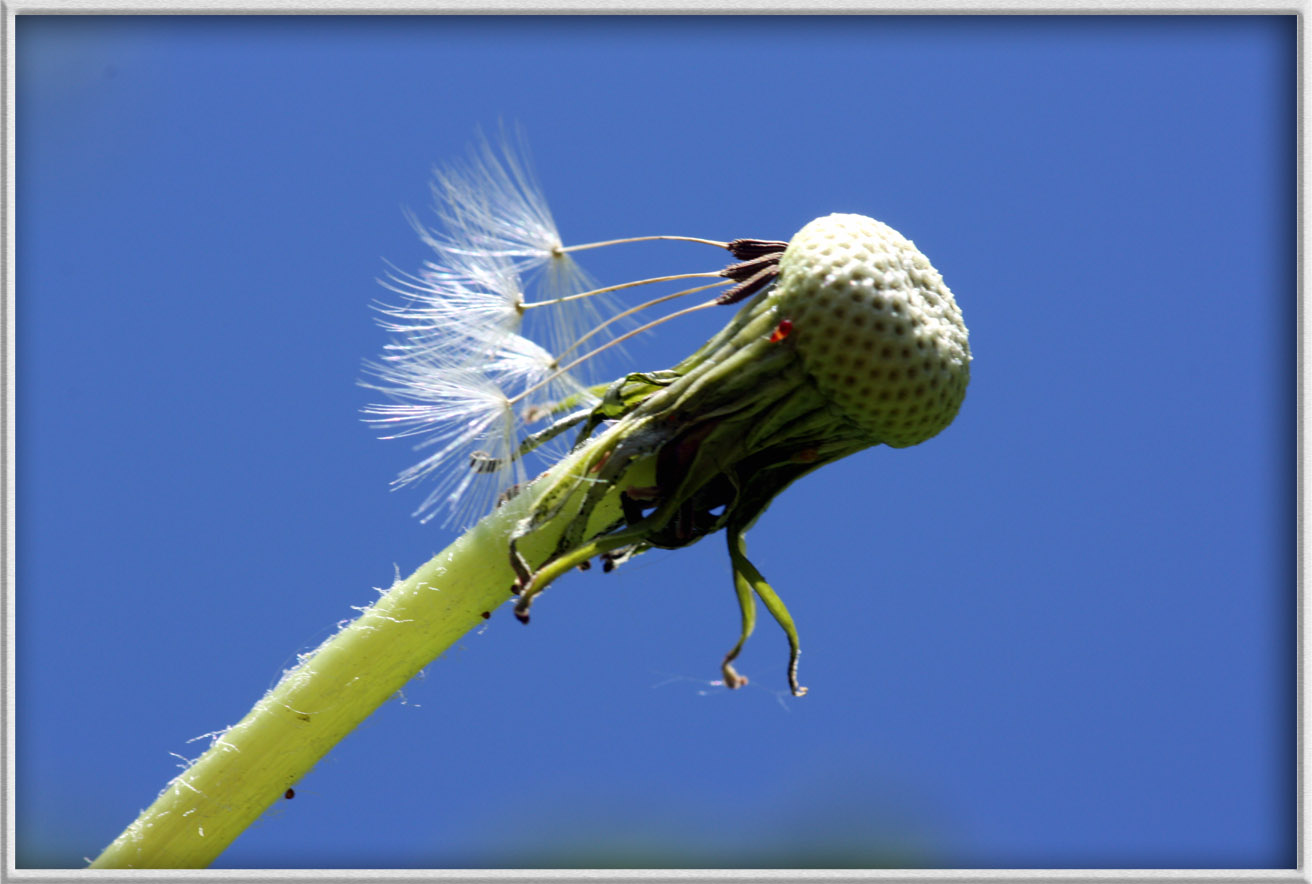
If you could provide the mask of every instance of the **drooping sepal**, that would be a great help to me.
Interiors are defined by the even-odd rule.
[[[744,586],[758,597],[786,634],[790,649],[788,680],[792,694],[797,697],[805,696],[809,689],[798,683],[798,666],[800,654],[800,642],[794,622],[782,600],[746,556],[745,538],[740,530],[731,528],[728,533],[728,546],[734,573],[735,587],[743,614],[744,629],[739,642],[726,658],[724,664],[727,685],[736,687],[728,682],[728,674],[733,671],[729,663],[737,655],[750,632],[755,615],[751,596],[745,593]],[[746,679],[739,676],[745,684]]]

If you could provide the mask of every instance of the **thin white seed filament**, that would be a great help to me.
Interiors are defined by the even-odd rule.
[[[568,246],[556,245],[548,249],[536,248],[489,249],[464,247],[451,243],[442,243],[442,250],[449,253],[474,256],[515,257],[533,257],[541,255],[547,250],[553,257],[561,257],[568,253],[613,245],[654,241],[678,241],[704,244],[727,249],[730,243],[703,238],[671,235],[654,235],[601,241]]]
[[[668,235],[656,235],[625,238],[559,247],[553,251],[560,254],[622,244],[653,241],[678,241],[705,244],[727,249],[730,243],[695,237]]]
[[[719,282],[687,289],[653,299],[619,313],[603,322],[582,336],[569,347],[555,357],[557,363],[563,357],[577,348],[583,343],[597,334],[613,323],[633,314],[667,301],[709,289],[732,284],[733,280],[723,280]]]
[[[663,323],[692,313],[704,309],[717,306],[719,299],[712,299],[697,305],[680,310],[643,325],[611,340],[572,361],[530,388],[526,389],[509,400],[508,404],[513,406],[529,395],[541,389],[561,375],[566,373],[609,348],[637,335],[649,330]]]
[[[521,308],[523,309],[560,304],[638,286],[677,280],[700,278],[722,278],[720,272],[703,272],[700,273],[681,274],[650,278],[601,288],[581,293],[548,300],[522,303]]]

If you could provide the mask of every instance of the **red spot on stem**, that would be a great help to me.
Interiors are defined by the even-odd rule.
[[[793,325],[790,319],[783,319],[777,326],[769,337],[770,343],[778,343],[785,339],[793,331]]]

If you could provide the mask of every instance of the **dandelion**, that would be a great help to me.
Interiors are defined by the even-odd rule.
[[[863,215],[834,214],[807,223],[788,240],[645,236],[563,245],[526,161],[483,140],[466,164],[438,173],[438,229],[421,231],[436,256],[413,276],[398,272],[385,283],[402,302],[379,306],[379,322],[392,337],[362,383],[388,401],[366,407],[366,417],[383,436],[416,442],[420,457],[394,484],[428,488],[417,514],[461,525],[485,513],[475,526],[405,580],[396,583],[293,670],[176,779],[92,865],[96,867],[179,868],[205,865],[370,713],[513,595],[515,617],[528,623],[534,603],[554,580],[597,559],[605,572],[652,548],[677,549],[724,531],[741,618],[738,639],[719,663],[725,685],[735,689],[748,681],[733,666],[755,625],[758,599],[781,627],[790,645],[786,680],[798,697],[799,634],[785,605],[746,554],[745,532],[787,486],[818,467],[873,445],[911,446],[935,436],[952,422],[964,399],[971,364],[967,331],[953,295],[926,257],[897,230]],[[670,368],[630,366],[607,384],[579,381],[621,342],[694,312],[734,305],[721,331]],[[686,241],[705,263],[657,277],[605,286],[586,281],[570,256],[576,252],[660,239]],[[556,441],[569,443],[563,456],[539,458]],[[532,482],[531,457],[548,465]]]
[[[416,303],[385,311],[397,339],[383,374],[392,393],[409,404],[373,408],[371,420],[422,434],[433,453],[401,475],[398,485],[433,476],[438,484],[420,510],[444,501],[453,515],[471,516],[500,495],[481,493],[478,506],[462,501],[481,477],[496,489],[524,481],[524,460],[547,441],[574,432],[570,454],[535,483],[534,502],[507,537],[518,619],[528,623],[533,602],[554,578],[597,557],[607,570],[652,547],[678,548],[725,530],[742,618],[741,636],[720,665],[729,688],[747,682],[732,666],[755,622],[755,599],[762,601],[789,637],[789,685],[799,697],[797,632],[783,603],[746,557],[744,533],[783,489],[810,470],[874,444],[903,447],[927,440],[951,423],[965,395],[970,357],[966,330],[951,292],[915,245],[888,226],[860,215],[833,215],[811,222],[789,241],[644,235],[565,246],[526,162],[482,140],[466,165],[440,173],[435,190],[445,231],[422,234],[442,259],[424,269],[423,285],[408,289]],[[574,252],[654,240],[678,240],[728,251],[733,261],[603,287],[579,282],[535,296],[520,283],[522,274],[566,259]],[[572,375],[622,341],[692,312],[741,303],[724,330],[675,368],[652,372],[631,371],[609,385],[586,387]],[[628,307],[593,311],[590,327],[562,324],[541,345],[519,334],[521,316],[597,303],[635,288],[696,283]],[[612,336],[616,324],[670,301],[700,293],[704,299]],[[542,535],[554,537],[549,549],[524,552]]]

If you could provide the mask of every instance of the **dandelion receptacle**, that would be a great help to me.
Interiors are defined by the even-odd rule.
[[[971,361],[966,327],[953,295],[925,256],[895,229],[861,214],[832,214],[809,222],[788,240],[652,235],[568,245],[561,238],[526,159],[514,146],[481,140],[464,163],[444,167],[434,179],[436,226],[412,220],[434,257],[414,275],[396,271],[385,283],[401,301],[375,305],[390,340],[361,383],[387,400],[366,407],[366,418],[384,437],[410,439],[422,455],[394,484],[428,488],[415,513],[467,530],[449,548],[383,594],[353,621],[290,669],[241,721],[221,733],[92,865],[98,867],[192,867],[205,865],[359,723],[448,647],[505,602],[527,624],[550,583],[595,561],[607,572],[651,548],[677,549],[724,531],[741,617],[737,639],[720,662],[723,685],[735,689],[747,681],[732,665],[755,626],[758,599],[783,629],[788,642],[787,684],[798,697],[799,634],[781,598],[747,557],[745,534],[778,495],[794,481],[828,463],[874,445],[911,447],[949,426],[964,401]],[[616,344],[702,310],[726,313],[724,328],[674,366],[628,366],[597,376]],[[640,247],[651,240],[680,240],[703,264],[651,278],[600,287],[581,270],[573,256],[591,249]],[[690,296],[695,302],[646,320],[648,313]],[[633,293],[677,288],[642,300]]]

